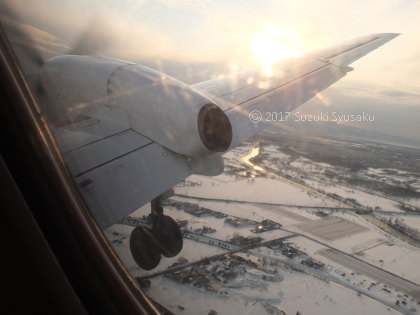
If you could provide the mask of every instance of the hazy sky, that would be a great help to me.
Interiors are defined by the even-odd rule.
[[[275,40],[289,48],[302,51],[308,51],[366,34],[380,32],[403,33],[400,36],[353,64],[355,70],[342,80],[325,95],[332,100],[328,103],[338,109],[348,109],[350,100],[357,103],[355,107],[365,106],[367,110],[381,112],[380,116],[395,117],[394,126],[390,126],[390,119],[385,119],[382,128],[379,122],[375,128],[384,129],[390,132],[417,138],[415,118],[420,111],[420,1],[416,0],[325,0],[321,1],[297,0],[276,1],[272,0],[226,0],[222,1],[162,0],[155,1],[143,0],[69,0],[12,0],[13,6],[20,12],[23,21],[49,34],[37,33],[46,41],[61,41],[70,46],[94,19],[101,22],[102,35],[110,40],[102,53],[113,57],[137,60],[146,58],[225,63],[227,67],[237,65],[241,68],[257,62],[253,47],[256,37],[275,33]],[[402,129],[395,126],[406,126],[407,130]],[[409,117],[410,121],[405,122],[404,117]]]

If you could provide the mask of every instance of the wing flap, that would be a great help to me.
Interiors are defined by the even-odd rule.
[[[101,227],[105,228],[120,221],[124,217],[159,195],[170,189],[179,182],[191,175],[193,169],[186,157],[177,154],[157,144],[130,128],[126,115],[116,109],[104,107],[90,114],[90,117],[86,119],[60,127],[52,128],[56,136],[68,166],[78,185],[81,192],[93,215]]]
[[[85,112],[81,115],[76,116],[75,121],[69,121],[66,125],[56,126],[53,129],[54,134],[60,146],[61,150],[65,153],[101,140],[114,135],[128,130],[130,126],[128,115],[118,108],[103,106],[91,113]]]
[[[104,228],[116,223],[124,217],[167,190],[171,189],[174,185],[183,180],[191,174],[190,168],[186,159],[152,142],[142,147],[94,168],[82,174],[74,177],[79,186],[83,196],[99,225]]]
[[[345,76],[348,69],[330,64],[284,85],[277,87],[228,110],[225,114],[231,119],[233,137],[231,147],[235,146],[259,132],[273,123],[280,123],[287,120],[295,108],[304,103],[317,94],[338,80]],[[272,113],[277,113],[277,117],[283,117],[277,120],[272,118]],[[254,120],[250,118],[251,113],[255,113]]]
[[[266,74],[262,73],[260,69],[256,69],[232,76],[226,77],[223,81],[221,88],[217,88],[217,85],[213,87],[210,95],[225,112],[234,107],[245,103],[259,96],[267,93],[296,80],[321,68],[326,66],[325,62],[317,60],[300,60],[302,59],[294,60],[292,59],[279,64],[273,69],[274,75],[269,77]]]
[[[69,151],[64,154],[68,165],[73,175],[77,176],[106,163],[136,150],[151,143],[151,140],[130,129],[91,143]]]

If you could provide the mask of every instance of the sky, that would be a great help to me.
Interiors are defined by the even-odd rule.
[[[100,53],[105,56],[136,61],[147,59],[173,60],[182,63],[219,63],[227,70],[236,70],[259,64],[261,60],[269,58],[264,52],[276,50],[271,46],[261,49],[265,38],[269,37],[282,47],[282,52],[307,52],[367,34],[384,32],[401,33],[401,35],[353,64],[355,70],[324,93],[329,102],[311,101],[304,105],[305,110],[322,110],[322,106],[341,111],[360,109],[376,113],[383,120],[365,127],[420,140],[417,124],[420,109],[420,0],[343,0],[339,1],[331,0],[314,1],[304,0],[262,0],[258,1],[248,0],[201,1],[183,0],[89,0],[12,0],[12,5],[19,14],[21,22],[31,26],[33,35],[47,42],[55,43],[52,47],[63,53],[70,51],[72,46],[92,24],[96,23],[96,35],[105,42]]]

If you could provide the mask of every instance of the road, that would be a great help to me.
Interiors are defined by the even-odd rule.
[[[402,278],[392,274],[372,265],[366,263],[360,260],[332,249],[321,249],[318,253],[323,256],[333,261],[358,273],[360,273],[405,293],[420,300],[420,286],[414,283]]]
[[[241,252],[245,252],[249,250],[263,246],[265,246],[270,243],[274,241],[282,242],[287,240],[296,236],[295,234],[291,234],[286,236],[276,239],[263,242],[249,246],[237,247],[237,249],[218,254],[200,259],[189,263],[179,265],[174,267],[170,267],[162,271],[157,272],[144,275],[136,278],[141,279],[148,279],[167,273],[172,272],[186,268],[194,265],[203,263],[208,261],[217,260],[230,255]],[[207,243],[213,246],[218,246],[214,243]],[[195,240],[197,239],[189,238]],[[217,240],[221,242],[221,240]],[[195,233],[190,233],[193,234]]]
[[[327,273],[320,270],[315,269],[308,267],[290,259],[283,259],[253,252],[254,251],[249,251],[249,254],[270,260],[279,262],[284,264],[294,269],[308,274],[326,281],[331,281],[336,283],[341,286],[354,291],[358,293],[358,294],[362,294],[387,306],[395,310],[404,314],[411,314],[413,313],[402,307],[377,296],[366,290],[360,288]]]

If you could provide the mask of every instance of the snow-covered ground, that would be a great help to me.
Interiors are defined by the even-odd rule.
[[[397,242],[379,244],[360,253],[359,258],[383,269],[391,272],[418,284],[420,284],[420,270],[419,266],[420,258],[420,251],[407,244],[396,241]]]
[[[277,179],[260,177],[254,178],[236,178],[225,174],[215,177],[207,177],[195,175],[191,176],[186,180],[197,184],[194,186],[187,186],[177,185],[175,188],[175,193],[194,197],[209,198],[213,198],[227,200],[236,200],[240,201],[295,205],[308,206],[328,206],[332,207],[337,205],[329,200],[324,200],[313,194],[302,189]]]
[[[336,169],[337,168],[327,163],[323,163],[315,162],[306,158],[301,157],[291,162],[293,163],[290,163],[291,166],[305,172],[313,174],[324,174],[326,170],[335,171]]]
[[[267,219],[272,220],[286,226],[292,225],[307,220],[314,220],[320,218],[312,212],[314,211],[308,211],[301,209],[298,210],[294,209],[288,210],[282,206],[247,203],[216,201],[203,200],[197,201],[193,199],[180,197],[181,196],[176,196],[171,198],[171,199],[180,201],[195,202],[200,206],[224,213],[229,215],[248,219],[259,222]]]
[[[399,299],[406,293],[398,290],[392,287],[392,282],[387,285],[379,283],[377,279],[373,277],[354,270],[328,258],[328,256],[323,254],[327,248],[321,244],[304,237],[295,237],[287,241],[299,249],[303,251],[316,260],[325,264],[325,271],[356,287],[366,290],[386,300]],[[393,246],[399,246],[392,243],[378,244],[356,256],[358,258],[363,261],[378,267],[383,270],[388,271],[417,283],[420,272],[415,266],[416,259],[418,261],[418,252],[406,249],[405,253],[411,257],[404,257],[404,251]],[[412,305],[412,307],[416,307],[416,301],[412,298],[406,298],[406,302]],[[400,265],[403,269],[394,267]],[[382,290],[386,287],[388,291]],[[396,248],[395,252],[391,251]]]
[[[336,194],[345,198],[351,198],[357,201],[364,206],[373,208],[378,207],[385,211],[403,211],[397,206],[401,202],[405,202],[410,205],[420,207],[420,199],[414,198],[403,199],[398,197],[386,198],[383,192],[364,192],[370,187],[362,189],[355,187],[352,188],[335,183],[331,183],[331,174],[335,174],[345,176],[349,175],[349,169],[342,167],[334,166],[327,163],[316,162],[304,157],[300,157],[294,160],[290,164],[291,168],[284,167],[287,160],[284,153],[273,150],[269,150],[271,156],[260,164],[276,169],[280,168],[283,173],[291,175],[303,180],[312,187]],[[397,187],[410,188],[420,193],[420,176],[416,173],[410,173],[402,170],[383,168],[369,168],[365,170],[360,170],[354,173],[355,179],[359,179],[367,181],[371,180]],[[325,175],[329,172],[329,176]]]
[[[175,187],[175,194],[164,207],[165,214],[179,221],[189,221],[183,229],[194,232],[208,226],[215,230],[207,236],[227,242],[235,235],[246,237],[260,237],[265,241],[288,237],[287,242],[315,260],[325,264],[322,272],[338,280],[327,281],[328,277],[315,277],[310,273],[299,272],[283,265],[265,266],[260,257],[267,257],[274,261],[287,258],[280,252],[264,247],[257,247],[247,252],[236,254],[249,262],[243,273],[223,282],[217,282],[213,291],[188,283],[182,283],[163,275],[151,277],[151,288],[146,289],[145,293],[176,314],[208,314],[212,309],[219,314],[233,313],[254,314],[294,314],[298,311],[304,314],[394,314],[393,305],[404,312],[415,313],[420,301],[378,281],[374,272],[368,275],[352,270],[348,264],[327,254],[332,247],[341,255],[349,254],[365,263],[381,268],[386,276],[386,271],[420,284],[420,250],[395,238],[350,210],[336,211],[338,204],[333,198],[322,197],[332,193],[343,199],[354,199],[363,206],[394,212],[390,214],[375,212],[375,216],[402,218],[403,222],[414,229],[420,227],[420,216],[403,214],[395,201],[326,181],[323,175],[326,170],[337,171],[335,167],[325,163],[316,163],[304,158],[293,161],[291,165],[311,175],[306,177],[293,169],[285,174],[292,176],[288,179],[252,170],[243,163],[242,158],[251,151],[251,143],[233,150],[224,156],[228,171],[217,177],[191,176]],[[146,272],[137,266],[131,256],[129,248],[129,237],[132,227],[116,224],[105,231],[107,236],[133,276],[149,275],[159,271],[164,271],[182,257],[184,261],[194,262],[207,257],[227,253],[227,249],[187,239],[180,254],[173,258],[163,258],[156,269]],[[230,217],[247,219],[257,223],[267,219],[281,224],[281,229],[255,234],[251,231],[253,225],[235,227],[225,221],[226,217],[219,217],[209,214],[197,217],[176,206],[180,203],[188,203],[223,213]],[[263,153],[269,156],[261,165],[268,165],[274,169],[280,165],[285,168],[291,156],[279,151],[280,147],[276,145],[264,146]],[[393,170],[368,169],[366,176],[390,176],[391,183]],[[139,218],[150,213],[150,207],[145,206],[130,215]],[[225,263],[215,258],[206,264],[208,270]],[[358,289],[370,293],[371,297],[356,293]],[[407,174],[394,172],[402,180]],[[306,185],[300,185],[298,181],[303,179]],[[300,258],[294,259],[295,263],[300,264]],[[299,208],[300,205],[314,208]],[[386,301],[387,306],[378,301]],[[317,225],[326,231],[317,229]],[[293,182],[294,175],[298,180]]]
[[[332,194],[335,194],[346,199],[347,198],[356,200],[360,204],[364,207],[369,207],[373,209],[379,209],[384,211],[397,212],[403,212],[398,206],[397,202],[393,200],[385,198],[384,197],[368,193],[352,188],[350,188],[337,184],[328,183],[324,181],[320,182],[321,181],[310,180],[306,179],[305,182],[310,185],[310,186]]]
[[[395,222],[395,220],[398,220],[405,225],[408,226],[413,229],[420,231],[420,215],[408,214],[402,215],[390,214],[378,213],[374,215],[381,219],[391,219],[391,221]]]
[[[420,191],[420,177],[416,174],[409,173],[409,172],[396,169],[384,168],[369,168],[366,170],[361,172],[364,176],[371,179],[378,180],[385,182],[392,185],[401,186],[405,186],[410,185],[418,191]]]
[[[247,285],[241,286],[222,287],[223,293],[211,293],[202,288],[197,288],[190,284],[183,285],[163,276],[156,277],[152,281],[151,288],[146,291],[149,296],[159,301],[171,311],[177,314],[208,314],[212,309],[219,314],[280,314],[280,309],[287,314],[295,314],[299,311],[302,314],[397,314],[399,313],[363,295],[359,296],[355,293],[332,282],[327,282],[299,272],[284,268],[278,271],[278,275],[274,281],[264,281],[262,273],[255,270],[249,270],[244,276],[242,281]],[[342,307],[345,305],[352,307]]]

